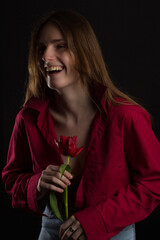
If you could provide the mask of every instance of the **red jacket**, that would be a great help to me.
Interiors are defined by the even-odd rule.
[[[148,115],[141,107],[133,105],[128,105],[110,106],[108,110],[105,108],[103,92],[97,92],[101,98],[101,102],[103,109],[101,116],[97,114],[93,126],[88,147],[85,164],[85,169],[77,193],[76,206],[84,209],[74,214],[82,225],[87,235],[88,240],[108,240],[119,232],[126,226],[144,219],[153,211],[160,202],[160,145],[152,130],[151,123]],[[49,100],[42,100],[33,98],[27,102],[23,109],[18,113],[9,146],[7,163],[2,174],[6,189],[12,196],[12,203],[13,207],[17,207],[26,208],[38,213],[39,211],[36,196],[36,191],[37,183],[42,171],[50,164],[58,165],[62,164],[62,159],[59,150],[55,144],[56,134],[54,129],[53,122],[48,110]]]

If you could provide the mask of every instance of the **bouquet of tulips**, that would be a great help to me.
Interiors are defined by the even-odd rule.
[[[60,140],[58,141],[57,139],[56,143],[59,148],[60,151],[63,155],[67,156],[67,164],[63,164],[60,166],[61,176],[61,178],[64,174],[65,170],[71,173],[70,161],[70,157],[75,157],[79,155],[82,151],[84,148],[85,147],[77,148],[76,146],[77,136],[70,137],[60,136]],[[59,210],[58,205],[57,199],[55,194],[52,190],[52,192],[50,192],[50,205],[52,210],[56,217],[62,221],[63,221],[63,219]],[[67,220],[69,216],[68,211],[68,186],[67,186],[64,191],[63,194],[63,200],[65,207],[65,214],[66,220]]]

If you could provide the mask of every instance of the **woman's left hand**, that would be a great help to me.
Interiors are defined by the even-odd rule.
[[[65,240],[69,239],[74,240],[85,240],[87,239],[84,231],[80,223],[75,217],[73,214],[68,220],[61,225],[59,234],[61,239],[61,240]]]

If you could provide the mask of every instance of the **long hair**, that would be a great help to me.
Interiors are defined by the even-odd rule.
[[[89,89],[98,84],[102,85],[107,86],[106,95],[105,97],[106,101],[106,105],[113,104],[119,104],[116,97],[124,99],[120,104],[134,104],[139,105],[131,98],[126,94],[121,91],[114,85],[109,76],[97,38],[90,24],[84,17],[77,13],[73,11],[69,10],[64,10],[62,11],[57,11],[51,12],[38,21],[33,30],[31,38],[28,63],[29,79],[26,91],[25,102],[32,97],[44,98],[47,94],[48,88],[44,77],[42,68],[41,67],[38,46],[39,34],[41,30],[45,24],[50,23],[56,24],[61,31],[67,43],[68,48],[70,52],[74,55],[75,61],[75,68],[80,74],[83,85],[89,86]],[[95,104],[97,99],[94,99]]]

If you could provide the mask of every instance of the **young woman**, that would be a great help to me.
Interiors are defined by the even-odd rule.
[[[42,228],[40,233],[39,240],[63,239],[98,240],[128,240],[135,239],[135,223],[144,219],[160,204],[160,145],[152,130],[149,114],[139,105],[115,87],[109,78],[98,42],[92,28],[86,19],[73,11],[56,11],[50,13],[39,21],[33,30],[29,55],[29,79],[24,106],[17,115],[9,147],[7,163],[3,171],[3,180],[6,187],[6,191],[12,194],[12,206],[28,209],[36,213],[41,213],[37,203],[44,197],[48,198],[48,193],[53,190],[59,198],[67,186],[69,187],[70,218],[63,223],[54,216],[47,201],[42,220]],[[80,155],[71,159],[71,167],[73,176],[66,170],[62,178],[60,172],[60,165],[67,162],[66,156],[61,155],[55,141],[61,136],[77,136],[77,147],[85,147]]]

